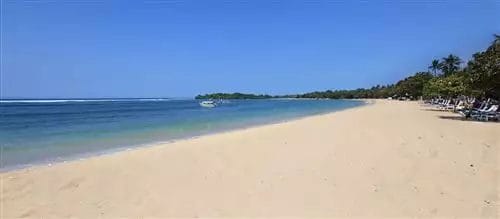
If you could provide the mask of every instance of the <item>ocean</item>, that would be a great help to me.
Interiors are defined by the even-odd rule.
[[[260,100],[234,100],[224,101],[214,108],[204,108],[199,106],[199,101],[190,99],[158,99],[78,99],[60,100],[0,100],[0,134],[1,170],[27,167],[32,165],[52,163],[122,150],[158,142],[164,142],[257,125],[280,122],[300,117],[336,111],[363,105],[363,101],[347,100],[270,99]]]

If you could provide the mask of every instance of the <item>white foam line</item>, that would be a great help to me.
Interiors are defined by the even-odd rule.
[[[160,98],[148,99],[144,98],[146,99],[49,99],[41,100],[43,99],[37,100],[0,100],[0,103],[50,103],[69,102],[108,102],[129,101],[168,101],[172,99]]]

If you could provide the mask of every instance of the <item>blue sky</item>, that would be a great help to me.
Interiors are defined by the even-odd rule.
[[[51,97],[189,97],[200,93],[233,91],[276,94],[288,94],[319,90],[356,88],[391,83],[418,71],[425,71],[431,60],[452,53],[468,60],[473,53],[485,49],[493,39],[492,34],[500,32],[500,0],[436,0],[418,1],[414,0],[356,1],[341,0],[273,1],[228,0],[224,1],[154,0],[124,1],[100,0],[2,0],[2,36],[1,97]]]

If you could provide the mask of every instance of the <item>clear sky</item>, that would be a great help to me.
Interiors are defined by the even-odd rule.
[[[289,94],[318,90],[366,87],[394,82],[417,71],[425,71],[432,60],[453,53],[468,60],[473,53],[485,49],[493,39],[492,35],[500,32],[500,1],[496,0],[387,0],[383,1],[315,0],[296,1],[274,0],[261,1],[243,0],[210,1],[170,0],[140,0],[134,1],[118,0],[2,0],[2,36],[1,97],[39,98],[50,97],[187,97],[209,92],[244,92],[278,94]]]

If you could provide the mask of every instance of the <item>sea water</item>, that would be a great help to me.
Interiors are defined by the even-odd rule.
[[[204,108],[199,106],[199,101],[190,99],[163,99],[101,99],[39,100],[0,100],[0,156],[1,170],[24,167],[30,165],[62,161],[79,157],[108,152],[160,142],[192,137],[212,133],[257,125],[278,122],[300,117],[336,111],[363,105],[363,101],[343,100],[270,99],[262,100],[234,100],[224,101],[214,108]]]

